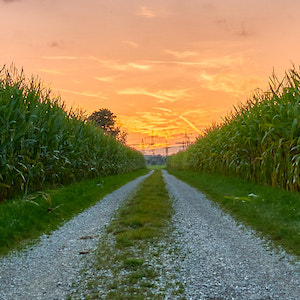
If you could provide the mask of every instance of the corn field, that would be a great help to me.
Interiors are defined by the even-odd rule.
[[[3,68],[0,72],[0,201],[17,194],[24,194],[54,185],[67,183],[85,178],[89,178],[99,175],[107,175],[126,172],[145,167],[145,161],[142,154],[121,144],[112,137],[103,134],[102,130],[86,120],[81,112],[66,111],[64,103],[58,98],[51,98],[50,92],[42,88],[38,80],[33,78],[27,81],[23,73],[12,69]]]
[[[199,137],[196,142],[185,151],[169,157],[167,164],[169,168],[190,169],[238,177],[259,183],[294,191],[300,191],[300,106],[300,72],[294,68],[287,71],[283,80],[279,81],[275,75],[271,77],[268,92],[257,91],[245,104],[241,104],[236,108],[224,119],[222,124],[216,125],[207,129],[203,137]]]

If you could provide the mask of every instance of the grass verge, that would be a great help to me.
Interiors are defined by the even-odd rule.
[[[170,222],[172,214],[172,206],[162,178],[161,172],[157,170],[149,177],[144,182],[141,187],[134,196],[127,201],[119,210],[109,226],[107,230],[107,234],[102,240],[99,245],[97,256],[91,263],[92,271],[89,267],[86,273],[87,278],[84,283],[81,283],[80,288],[85,287],[83,293],[85,299],[164,299],[164,289],[170,281],[163,274],[161,253],[167,249],[167,242],[171,227]],[[178,282],[175,293],[180,293],[182,288]],[[162,283],[163,279],[167,281]]]
[[[248,225],[269,239],[275,245],[283,247],[287,252],[295,255],[300,256],[300,194],[265,186],[258,185],[250,182],[235,178],[192,171],[188,171],[168,170],[169,173],[184,181],[205,193],[209,198],[218,203],[227,212],[233,215],[236,220]]]
[[[100,177],[71,184],[67,186],[54,190],[39,192],[33,194],[26,198],[18,198],[6,201],[0,204],[0,255],[4,255],[13,249],[19,249],[30,243],[44,233],[48,233],[70,219],[75,215],[79,213],[98,201],[107,194],[112,192],[126,183],[148,172],[145,168],[139,171],[105,177]]]

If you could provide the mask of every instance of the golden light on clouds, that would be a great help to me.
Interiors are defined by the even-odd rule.
[[[115,80],[114,77],[94,77],[95,79],[103,82],[113,82]]]
[[[161,90],[154,92],[148,91],[142,88],[127,88],[124,90],[118,91],[119,96],[120,95],[141,95],[148,96],[153,98],[158,99],[158,103],[171,102],[172,102],[183,99],[184,98],[190,97],[186,89],[176,90]]]
[[[200,129],[195,126],[192,122],[188,120],[184,117],[182,115],[178,115],[178,114],[173,112],[172,110],[158,107],[153,107],[156,109],[167,112],[171,113],[175,116],[176,116],[181,119],[186,123],[196,132],[200,135],[204,134],[202,133]]]
[[[170,54],[180,59],[194,56],[198,56],[199,54],[197,52],[189,51],[183,51],[183,52],[168,50],[170,49],[166,49],[163,51],[167,54]]]
[[[128,131],[128,143],[138,148],[164,147],[167,143],[175,151],[181,141],[188,137],[191,142],[213,122],[220,122],[233,106],[246,99],[257,88],[266,88],[268,79],[274,69],[280,77],[293,64],[300,65],[300,21],[298,15],[300,3],[292,0],[280,1],[196,0],[186,1],[162,0],[142,1],[134,0],[122,1],[90,0],[86,2],[78,0],[54,1],[21,0],[8,2],[0,0],[0,25],[3,29],[1,38],[0,59],[1,65],[14,63],[19,70],[23,67],[27,75],[39,75],[44,83],[61,96],[68,106],[82,107],[87,114],[104,107],[115,113],[124,129]]]
[[[155,17],[155,13],[149,8],[146,6],[141,6],[139,9],[139,13],[138,11],[137,15],[142,16],[148,18],[153,18]]]
[[[179,116],[179,118],[180,118],[186,122],[191,128],[201,135],[202,133],[195,125],[184,117],[183,116]]]
[[[81,96],[88,97],[103,99],[109,99],[109,98],[104,96],[100,93],[96,93],[84,92],[76,91],[61,89],[54,88],[54,90],[66,93],[69,93]]]
[[[199,74],[198,79],[202,87],[209,89],[213,91],[221,91],[238,96],[249,94],[255,89],[264,84],[260,78],[251,78],[237,74],[225,73],[211,74],[205,73],[207,72],[203,72]]]

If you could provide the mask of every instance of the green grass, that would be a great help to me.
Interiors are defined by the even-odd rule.
[[[147,165],[147,168],[151,170],[159,170],[167,168],[166,167],[166,165]]]
[[[270,187],[268,186],[263,186],[239,179],[235,178],[212,174],[208,174],[192,171],[187,171],[169,170],[169,172],[185,182],[207,194],[209,198],[220,204],[223,209],[234,216],[236,220],[251,226],[254,229],[272,241],[276,245],[282,246],[286,251],[295,255],[300,256],[300,194]],[[249,196],[250,193],[260,197]]]
[[[117,241],[116,246],[120,248],[127,247],[127,244],[134,244],[136,240],[146,240],[161,236],[164,232],[164,228],[168,223],[171,216],[172,209],[168,194],[165,188],[161,173],[162,172],[156,171],[152,176],[145,181],[142,187],[131,201],[128,202],[119,212],[119,217],[112,221],[108,230],[115,235]]]
[[[70,219],[75,215],[84,210],[105,196],[126,183],[148,172],[145,168],[138,171],[112,176],[89,179],[54,190],[50,190],[42,193],[36,193],[26,198],[17,198],[13,200],[9,200],[0,204],[0,255],[4,255],[9,251],[16,248],[21,248],[33,239],[37,238],[43,233],[48,233]]]
[[[170,219],[173,212],[170,200],[162,178],[161,172],[157,170],[148,178],[143,183],[137,193],[122,206],[108,228],[107,235],[99,245],[97,257],[92,263],[93,267],[101,271],[99,275],[96,270],[90,280],[91,283],[88,290],[86,291],[87,295],[93,295],[97,298],[114,299],[164,299],[164,294],[156,284],[159,279],[159,272],[153,264],[153,259],[159,260],[159,254],[162,250],[162,246],[160,242],[168,237],[170,230]],[[111,272],[113,276],[109,277],[105,275]],[[98,276],[96,282],[94,276]],[[99,296],[99,292],[104,294]]]

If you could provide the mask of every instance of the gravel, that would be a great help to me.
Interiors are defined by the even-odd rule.
[[[166,186],[173,201],[174,212],[171,235],[158,246],[163,249],[159,257],[149,260],[149,265],[160,271],[160,277],[156,284],[165,295],[165,299],[222,299],[253,299],[257,300],[276,299],[300,299],[300,261],[281,250],[274,250],[251,229],[239,224],[230,216],[226,214],[215,204],[206,198],[202,193],[163,171]],[[38,244],[19,253],[14,253],[0,260],[0,299],[66,299],[67,295],[78,298],[85,299],[78,290],[83,282],[82,273],[94,258],[99,241],[105,239],[105,229],[116,211],[125,200],[149,174],[133,181],[105,197],[95,205],[74,218],[49,236],[44,235]]]
[[[300,299],[300,261],[282,251],[271,250],[267,242],[258,237],[252,230],[236,223],[232,217],[226,214],[197,190],[163,171],[163,175],[170,195],[174,200],[175,213],[173,218],[175,229],[173,235],[173,239],[179,251],[176,263],[171,269],[177,268],[177,277],[183,284],[185,291],[185,295],[187,299],[293,299]],[[170,259],[169,264],[175,264]]]
[[[80,270],[84,268],[87,258],[93,255],[93,251],[96,250],[99,238],[103,235],[105,227],[108,225],[115,212],[124,200],[132,193],[143,180],[151,174],[146,175],[132,181],[105,197],[95,205],[75,217],[49,236],[43,235],[38,244],[19,253],[15,252],[0,260],[0,300],[13,299],[65,299],[67,295],[71,293],[73,289],[73,284],[79,276]]]

